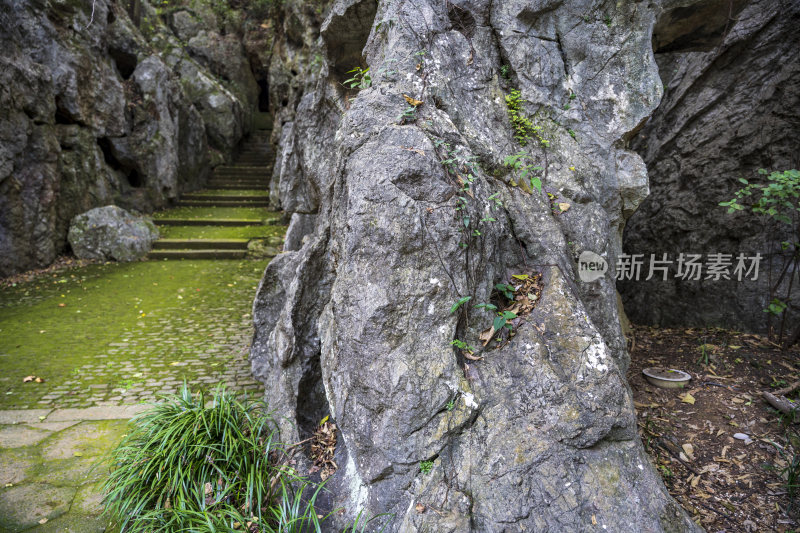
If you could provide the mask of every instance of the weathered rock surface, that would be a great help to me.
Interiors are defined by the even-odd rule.
[[[111,204],[148,212],[176,198],[181,191],[200,187],[208,175],[209,163],[220,164],[250,128],[250,117],[259,95],[240,36],[243,22],[220,22],[212,15],[187,19],[187,9],[175,11],[171,25],[169,14],[141,0],[82,2],[16,2],[4,0],[0,2],[0,182],[0,276],[48,264],[65,249],[68,224],[73,217],[94,207]]]
[[[783,261],[777,246],[783,230],[765,224],[761,218],[745,213],[730,215],[717,203],[730,200],[742,185],[737,178],[758,179],[756,169],[781,170],[798,167],[800,116],[800,4],[796,2],[717,2],[723,20],[710,16],[696,17],[686,9],[671,28],[655,28],[656,57],[665,92],[661,105],[633,141],[633,147],[643,156],[649,171],[651,193],[628,222],[623,242],[627,254],[643,254],[647,266],[651,254],[676,261],[680,253],[705,255],[715,253],[731,254],[732,272],[739,252],[749,257],[759,253],[763,256],[758,281],[713,279],[680,280],[674,263],[665,282],[658,273],[654,280],[644,281],[648,273],[645,265],[639,281],[619,283],[626,311],[634,322],[666,326],[718,326],[755,331],[765,330],[770,278],[778,280]],[[797,326],[800,296],[796,296],[787,324]],[[771,276],[768,257],[774,253]],[[794,286],[798,286],[800,273],[795,273]],[[784,290],[792,277],[786,276],[783,285]],[[668,14],[661,18],[668,21],[673,18]]]
[[[159,233],[152,221],[145,217],[135,215],[116,206],[105,206],[90,210],[73,218],[68,233],[68,241],[74,254],[80,259],[111,260],[123,262],[138,260],[149,252],[154,241],[158,239]]]
[[[593,250],[613,264],[620,251],[622,225],[648,191],[642,158],[623,146],[659,103],[662,91],[650,42],[658,6],[622,2],[603,10],[588,2],[418,2],[342,0],[327,8],[325,20],[297,5],[286,5],[271,67],[271,91],[284,86],[285,105],[275,104],[276,125],[281,127],[272,199],[293,214],[298,236],[266,269],[254,306],[255,335],[251,352],[254,374],[265,383],[271,407],[291,418],[283,423],[283,439],[292,442],[309,434],[328,413],[341,431],[335,458],[340,470],[327,482],[331,506],[347,510],[330,527],[339,529],[363,509],[365,514],[394,513],[388,531],[583,531],[601,527],[610,531],[690,531],[697,528],[668,495],[641,448],[625,373],[628,361],[617,312],[615,285],[611,275],[590,283],[580,282],[575,257],[583,250]],[[494,314],[474,304],[503,301],[493,286],[541,272],[544,287],[532,314],[514,321],[516,336],[483,349],[479,334],[493,324]],[[516,88],[522,92],[524,113],[537,128],[526,147],[529,163],[541,167],[542,192],[502,164],[505,157],[522,149],[514,137],[504,97]],[[371,87],[348,91],[341,85],[356,66],[371,68]],[[476,347],[477,362],[452,347],[454,338]],[[452,313],[453,303],[469,295],[471,300]],[[421,473],[421,463],[430,461],[431,473]],[[409,99],[424,102],[410,109]]]

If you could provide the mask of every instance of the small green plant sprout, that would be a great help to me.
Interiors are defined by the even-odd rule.
[[[570,136],[574,139],[576,139],[576,132],[572,129],[570,128],[567,130]]]
[[[514,298],[515,287],[513,285],[509,284],[497,283],[494,288],[502,294],[509,300],[513,300]]]
[[[446,405],[446,409],[448,412],[453,410],[455,407],[455,398],[451,398]]]
[[[360,66],[355,68],[347,72],[347,74],[352,74],[352,77],[344,81],[344,85],[352,89],[356,88],[363,89],[371,87],[372,83],[371,75],[369,73],[369,67],[363,70]]]
[[[476,304],[475,308],[478,309],[484,308],[490,311],[496,311],[498,307],[490,303],[482,303],[477,305]]]
[[[514,329],[510,321],[517,318],[517,314],[511,311],[503,311],[498,313],[493,322],[493,327],[495,331],[500,331],[504,327],[508,329]]]
[[[504,157],[504,165],[510,167],[515,171],[520,171],[520,179],[524,180],[527,177],[529,177],[531,190],[535,189],[541,193],[542,189],[541,177],[533,174],[533,172],[542,170],[542,167],[536,166],[531,162],[531,156],[525,151],[520,151],[515,154]]]
[[[510,79],[510,66],[506,64],[503,64],[500,68],[500,74],[502,78],[506,79]]]
[[[666,479],[672,478],[674,474],[673,473],[670,468],[664,465],[659,465],[659,469],[663,478]]]
[[[469,296],[466,296],[461,298],[453,304],[450,310],[450,314],[452,314],[456,312],[462,305],[469,301],[473,297]]]
[[[425,461],[423,461],[419,463],[420,472],[424,474],[427,474],[431,472],[433,468],[433,461],[429,460]]]
[[[576,99],[577,98],[577,94],[576,93],[571,91],[569,95],[569,100],[571,101]]]
[[[465,342],[458,339],[454,339],[450,344],[458,349],[465,351],[469,353],[473,353],[477,350],[472,346]]]
[[[407,106],[400,115],[398,115],[397,119],[400,124],[406,124],[414,122],[416,119],[416,106]]]
[[[612,23],[612,18],[610,15],[606,14],[603,20],[604,20],[605,25],[608,27],[610,27]]]
[[[763,311],[766,313],[769,313],[775,316],[779,316],[784,312],[787,307],[786,303],[779,299],[775,298],[769,304]]]
[[[514,138],[523,146],[527,145],[529,140],[535,131],[536,127],[530,119],[524,113],[522,108],[523,100],[520,90],[513,89],[505,98],[508,111],[514,133]]]
[[[487,200],[492,201],[494,205],[491,205],[492,209],[497,209],[503,207],[503,203],[502,200],[500,200],[499,196],[500,192],[495,192],[487,198]]]

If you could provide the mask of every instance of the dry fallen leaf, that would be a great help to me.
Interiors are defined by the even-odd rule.
[[[405,94],[403,94],[404,99],[411,105],[415,107],[417,107],[423,104],[423,101],[417,100]]]
[[[561,212],[565,212],[572,206],[568,203],[562,202],[563,203],[558,203],[558,206]]]
[[[694,460],[694,449],[692,444],[690,443],[686,443],[682,445],[682,448],[690,460]]]
[[[424,513],[426,509],[425,505],[421,504],[422,503],[417,503],[415,507],[415,510],[420,514]]]
[[[48,522],[48,518],[44,517],[37,522],[40,524],[44,524]]]
[[[691,394],[687,392],[681,399],[682,402],[694,405],[695,403],[695,399]]]

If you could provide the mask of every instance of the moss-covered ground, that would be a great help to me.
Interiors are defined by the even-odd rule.
[[[140,262],[96,264],[24,277],[29,280],[0,288],[0,533],[21,531],[93,533],[117,531],[101,515],[101,484],[107,473],[107,455],[128,429],[127,419],[164,394],[175,393],[185,380],[193,390],[209,389],[221,383],[233,390],[264,394],[261,386],[251,377],[247,355],[252,332],[251,308],[254,292],[269,259],[245,260],[153,260]],[[285,234],[285,226],[272,225],[281,215],[262,207],[236,207],[181,207],[156,213],[154,219],[203,219],[204,226],[160,226],[163,239],[258,239],[275,254]],[[195,195],[268,197],[266,191],[206,190]],[[216,219],[264,221],[252,227],[214,226]]]
[[[258,384],[250,378],[246,353],[252,330],[250,310],[255,289],[267,261],[158,261],[102,264],[66,271],[0,290],[0,409],[43,407],[81,407],[139,402],[153,399],[161,392],[174,392],[184,378],[194,384],[209,386],[221,382],[242,389],[256,389]],[[42,378],[44,382],[25,381],[26,375]]]

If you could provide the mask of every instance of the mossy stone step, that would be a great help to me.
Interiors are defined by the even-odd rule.
[[[269,177],[266,172],[262,174],[234,174],[236,173],[228,174],[215,174],[209,179],[220,181],[226,180],[235,181],[260,181],[269,180]]]
[[[160,239],[154,242],[153,250],[199,250],[197,249],[206,250],[210,249],[217,250],[246,250],[249,242],[247,239]]]
[[[213,176],[208,182],[215,183],[230,183],[238,185],[245,183],[250,183],[258,185],[268,184],[269,180],[264,177],[239,177],[233,176],[227,177],[217,176]]]
[[[213,180],[208,182],[207,187],[209,189],[220,189],[243,190],[253,190],[251,189],[266,190],[269,188],[269,182],[265,181],[243,181]]]
[[[216,169],[213,173],[214,176],[245,176],[247,177],[252,176],[256,177],[270,175],[269,167],[243,167],[240,169],[235,168],[230,168],[223,170]]]
[[[216,173],[216,172],[212,174],[211,179],[221,179],[244,180],[264,180],[269,178],[269,174],[267,172],[257,173],[240,173],[236,172]]]
[[[268,163],[272,163],[274,161],[271,159],[266,159],[264,163],[256,164],[245,164],[248,162],[244,161],[240,163],[236,163],[229,165],[222,165],[215,167],[215,171],[225,170],[229,170],[233,169],[245,171],[249,170],[253,170],[262,171],[269,166]]]
[[[247,176],[235,175],[227,176],[213,175],[209,181],[216,182],[233,182],[238,183],[243,182],[260,183],[264,183],[270,180],[265,176]]]
[[[207,187],[208,189],[221,190],[229,189],[230,190],[243,190],[262,189],[260,188],[267,189],[269,184],[234,184],[222,183],[218,184],[208,184]]]
[[[256,181],[252,182],[246,181],[230,181],[212,180],[207,184],[207,188],[212,189],[230,189],[235,190],[239,189],[243,190],[254,189],[267,190],[269,187],[269,183],[265,181]]]
[[[241,259],[246,258],[247,250],[208,249],[176,249],[174,250],[153,250],[145,258],[154,260],[167,259],[173,260],[176,259]]]
[[[248,194],[237,191],[231,191],[230,194],[220,193],[213,191],[201,191],[203,190],[192,193],[188,193],[181,196],[181,199],[186,200],[221,200],[226,201],[230,200],[241,201],[247,201],[251,200],[256,201],[265,201],[269,200],[269,194],[261,191],[254,191]]]
[[[169,218],[154,219],[155,224],[161,226],[229,226],[233,227],[254,226],[264,225],[266,223],[262,220],[230,219],[213,219],[207,218],[203,219]]]
[[[179,200],[176,205],[179,207],[269,207],[269,201],[261,198],[252,198],[254,199],[234,200],[227,199],[223,200],[218,199],[202,200],[189,199],[183,200]]]
[[[236,164],[215,167],[215,171],[231,171],[233,170],[246,172],[249,171],[264,171],[268,169],[274,161],[269,159],[259,160],[258,164],[250,161],[242,161],[241,164]]]

